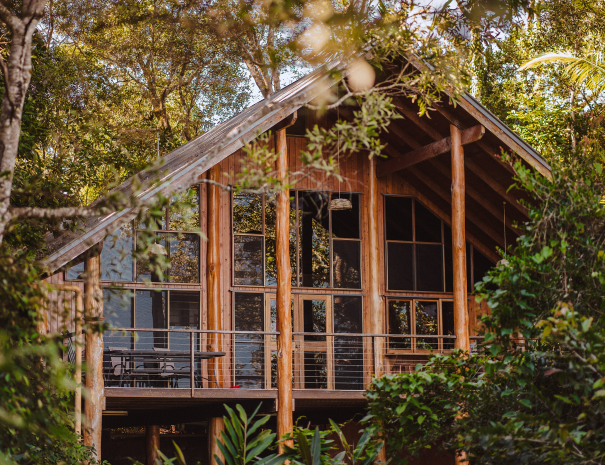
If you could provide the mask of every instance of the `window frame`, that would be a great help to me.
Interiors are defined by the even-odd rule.
[[[344,197],[354,195],[358,195],[358,215],[359,239],[345,238],[334,238],[332,228],[332,211],[328,209],[328,220],[329,226],[328,230],[329,252],[329,280],[328,287],[323,288],[302,286],[300,246],[300,225],[299,192],[306,192],[327,194],[329,199],[339,191],[325,190],[299,189],[290,189],[289,194],[296,206],[294,227],[296,244],[295,263],[295,269],[293,273],[294,283],[292,287],[303,290],[346,290],[359,291],[363,289],[364,276],[363,269],[363,229],[362,225],[363,193],[357,192],[339,192]],[[259,289],[264,288],[275,289],[277,285],[267,285],[266,276],[267,241],[266,214],[266,202],[268,193],[259,193],[252,191],[246,191],[242,193],[249,193],[262,196],[262,234],[236,233],[234,229],[234,192],[231,196],[230,214],[231,220],[231,285],[236,288],[252,288]],[[263,236],[263,242],[263,285],[249,285],[235,284],[235,237],[237,236]],[[351,241],[359,243],[359,287],[334,287],[333,257],[334,251],[333,240],[342,241]]]
[[[388,307],[390,301],[406,301],[410,302],[410,325],[411,333],[407,336],[411,336],[410,349],[395,349],[390,347],[390,341],[387,337],[386,346],[386,355],[424,354],[437,353],[450,353],[453,349],[444,349],[444,339],[439,337],[437,348],[433,349],[418,349],[417,342],[423,335],[417,334],[416,329],[416,302],[437,302],[437,323],[438,331],[437,336],[445,336],[443,333],[443,308],[442,304],[444,301],[453,302],[453,298],[449,297],[439,298],[441,297],[407,296],[396,296],[391,295],[385,296],[386,334],[390,334],[390,323]],[[395,338],[395,341],[405,338]]]
[[[148,289],[156,289],[156,286],[171,285],[200,286],[202,283],[202,245],[200,234],[202,227],[202,205],[201,184],[194,184],[188,189],[197,188],[198,207],[200,218],[200,231],[160,229],[151,230],[157,233],[165,233],[177,235],[180,234],[194,234],[198,236],[199,240],[198,257],[198,282],[194,283],[176,283],[168,281],[164,281],[159,283],[153,283]],[[102,279],[103,273],[102,254],[101,252],[99,263],[100,282],[113,288],[117,285],[131,284],[135,284],[138,289],[145,282],[137,280],[137,259],[133,256],[131,262],[132,275],[133,279],[129,281],[119,281]],[[129,223],[132,231],[132,252],[134,253],[137,248],[137,239],[139,231],[145,231],[146,229],[137,227],[136,219],[132,219],[105,236],[101,242],[104,244],[107,239],[111,239],[111,236],[119,229]],[[166,226],[169,226],[170,217],[169,214],[170,205],[164,208],[163,216]],[[84,281],[81,279],[69,279],[67,276],[69,269],[64,270],[64,281],[79,282]],[[71,267],[76,266],[84,262],[80,262]]]
[[[385,289],[390,292],[425,292],[446,293],[445,260],[444,221],[429,208],[421,202],[422,206],[432,213],[440,222],[441,226],[440,228],[441,242],[432,242],[416,241],[416,202],[419,202],[417,196],[409,195],[387,194],[383,194],[383,215],[384,247],[385,254],[384,263]],[[412,244],[413,248],[413,275],[414,289],[393,289],[389,288],[389,269],[388,262],[389,256],[388,247],[389,243]],[[442,290],[424,291],[418,290],[417,267],[417,249],[416,245],[441,245]],[[408,198],[412,199],[412,241],[392,240],[387,239],[387,222],[386,197],[393,197]]]

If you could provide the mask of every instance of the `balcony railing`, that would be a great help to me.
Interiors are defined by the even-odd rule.
[[[104,333],[104,374],[106,387],[198,389],[216,388],[233,389],[275,389],[277,374],[277,332],[195,330],[191,329],[157,329],[121,328]],[[404,335],[341,333],[293,333],[293,373],[292,380],[294,389],[364,390],[374,375],[415,371],[417,365],[425,363],[432,352],[447,352],[453,349],[455,336],[433,335]]]

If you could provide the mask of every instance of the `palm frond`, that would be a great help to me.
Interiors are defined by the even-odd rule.
[[[521,66],[518,71],[534,68],[543,64],[565,63],[569,64],[565,69],[565,71],[572,81],[585,87],[598,95],[605,90],[605,62],[603,58],[603,54],[599,52],[582,57],[575,57],[568,53],[548,53],[535,58]]]

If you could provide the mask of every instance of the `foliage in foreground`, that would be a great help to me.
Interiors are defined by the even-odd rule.
[[[45,297],[41,286],[32,286],[38,279],[38,270],[28,258],[0,256],[0,267],[3,271],[0,286],[0,464],[22,465],[96,462],[91,457],[90,448],[84,447],[74,432],[73,415],[74,385],[66,365],[61,359],[61,341],[38,334],[36,326],[40,319]]]
[[[370,431],[365,431],[357,444],[349,444],[339,426],[330,419],[331,428],[323,431],[294,426],[292,433],[285,435],[280,441],[276,441],[276,434],[270,430],[261,428],[270,420],[269,414],[253,422],[262,404],[257,407],[249,418],[243,407],[239,403],[236,407],[237,412],[225,405],[228,416],[224,416],[225,431],[221,431],[221,440],[218,445],[224,457],[224,461],[215,454],[214,459],[218,465],[281,465],[287,461],[299,465],[333,465],[345,463],[352,465],[371,465],[381,451],[382,443],[376,444]],[[177,456],[170,458],[158,451],[163,464],[167,465],[171,464],[186,465],[184,457],[179,447],[173,443]],[[276,449],[279,442],[284,445],[284,452],[269,454],[268,451]],[[337,437],[341,452],[335,454],[335,441],[329,437]]]
[[[605,289],[605,208],[601,202],[603,190],[601,153],[586,150],[583,158],[571,161],[568,169],[555,170],[552,181],[518,166],[518,183],[537,201],[530,209],[530,222],[524,226],[513,256],[506,256],[508,264],[499,263],[477,287],[479,298],[488,300],[492,314],[482,319],[486,327],[484,354],[469,356],[460,352],[432,357],[427,366],[412,373],[375,379],[368,394],[370,430],[385,437],[389,450],[406,450],[416,457],[424,448],[435,447],[451,452],[466,450],[471,463],[516,464],[551,463],[564,464],[604,463],[605,459],[605,331],[601,317],[604,309],[602,297]],[[518,344],[521,337],[527,345]]]

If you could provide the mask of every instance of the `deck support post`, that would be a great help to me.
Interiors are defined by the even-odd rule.
[[[158,454],[157,452],[160,448],[160,425],[146,425],[146,465],[157,465]]]
[[[452,197],[452,240],[453,262],[454,312],[454,318],[455,348],[470,351],[469,325],[467,307],[467,273],[465,227],[465,185],[464,154],[461,139],[461,131],[455,126],[450,124],[452,147],[451,154],[452,176],[452,185],[451,189]]]
[[[280,334],[277,338],[277,386],[278,390],[277,407],[277,432],[278,438],[292,431],[293,421],[292,378],[292,335],[291,308],[291,280],[292,272],[290,264],[289,241],[289,191],[284,188],[288,168],[286,128],[276,131],[277,175],[282,184],[282,189],[277,195],[276,228],[276,250],[277,284],[276,306],[277,318],[277,330]],[[284,452],[283,445],[279,445],[280,453]]]
[[[216,165],[209,169],[208,178],[210,182],[207,186],[207,201],[208,205],[207,230],[208,239],[207,248],[207,316],[208,330],[222,330],[221,293],[220,233],[219,220],[221,187],[215,183],[220,182],[220,167]],[[208,373],[211,385],[208,387],[222,388],[222,359],[219,357],[208,360]],[[208,333],[208,351],[217,352],[221,350],[221,334]]]
[[[85,398],[85,416],[86,422],[83,434],[83,441],[85,446],[94,446],[98,461],[101,457],[102,413],[104,406],[103,352],[103,336],[94,328],[101,322],[103,311],[103,300],[99,282],[100,278],[100,255],[94,255],[85,260],[84,296],[85,317],[88,323],[85,346],[86,356],[86,387],[89,395]]]
[[[218,446],[218,442],[221,441],[221,432],[225,431],[224,420],[222,417],[213,417],[209,419],[208,426],[208,442],[209,464],[216,465],[217,463],[214,458],[215,454],[224,464],[225,460],[223,454]]]
[[[220,180],[220,168],[218,164],[208,170],[208,178],[211,182],[207,184],[207,234],[208,238],[207,249],[207,318],[208,330],[222,331],[221,278],[220,241],[220,225],[219,221],[221,188],[218,184]],[[223,418],[213,417],[209,419],[208,437],[209,463],[214,463],[214,454],[222,456],[216,442],[220,439],[220,432],[224,430]],[[223,388],[222,363],[222,357],[208,359],[208,368],[209,388]],[[222,348],[222,338],[220,333],[207,333],[207,350],[211,352],[220,352]]]
[[[455,348],[470,352],[469,320],[467,309],[467,290],[465,222],[465,186],[464,155],[460,129],[450,124],[451,144],[452,185],[451,189],[452,197],[452,240],[453,262],[454,310],[454,320]],[[458,451],[455,456],[455,465],[467,463],[465,451]]]
[[[371,332],[375,334],[384,334],[384,310],[380,292],[381,262],[379,244],[379,194],[377,172],[377,157],[371,157],[369,163],[367,189],[367,211],[368,233],[367,248],[368,252],[368,272],[367,293],[369,313],[371,317]],[[383,375],[383,363],[384,339],[375,337],[371,340],[374,364],[374,375],[378,377]],[[386,444],[377,457],[377,462],[386,463]]]

